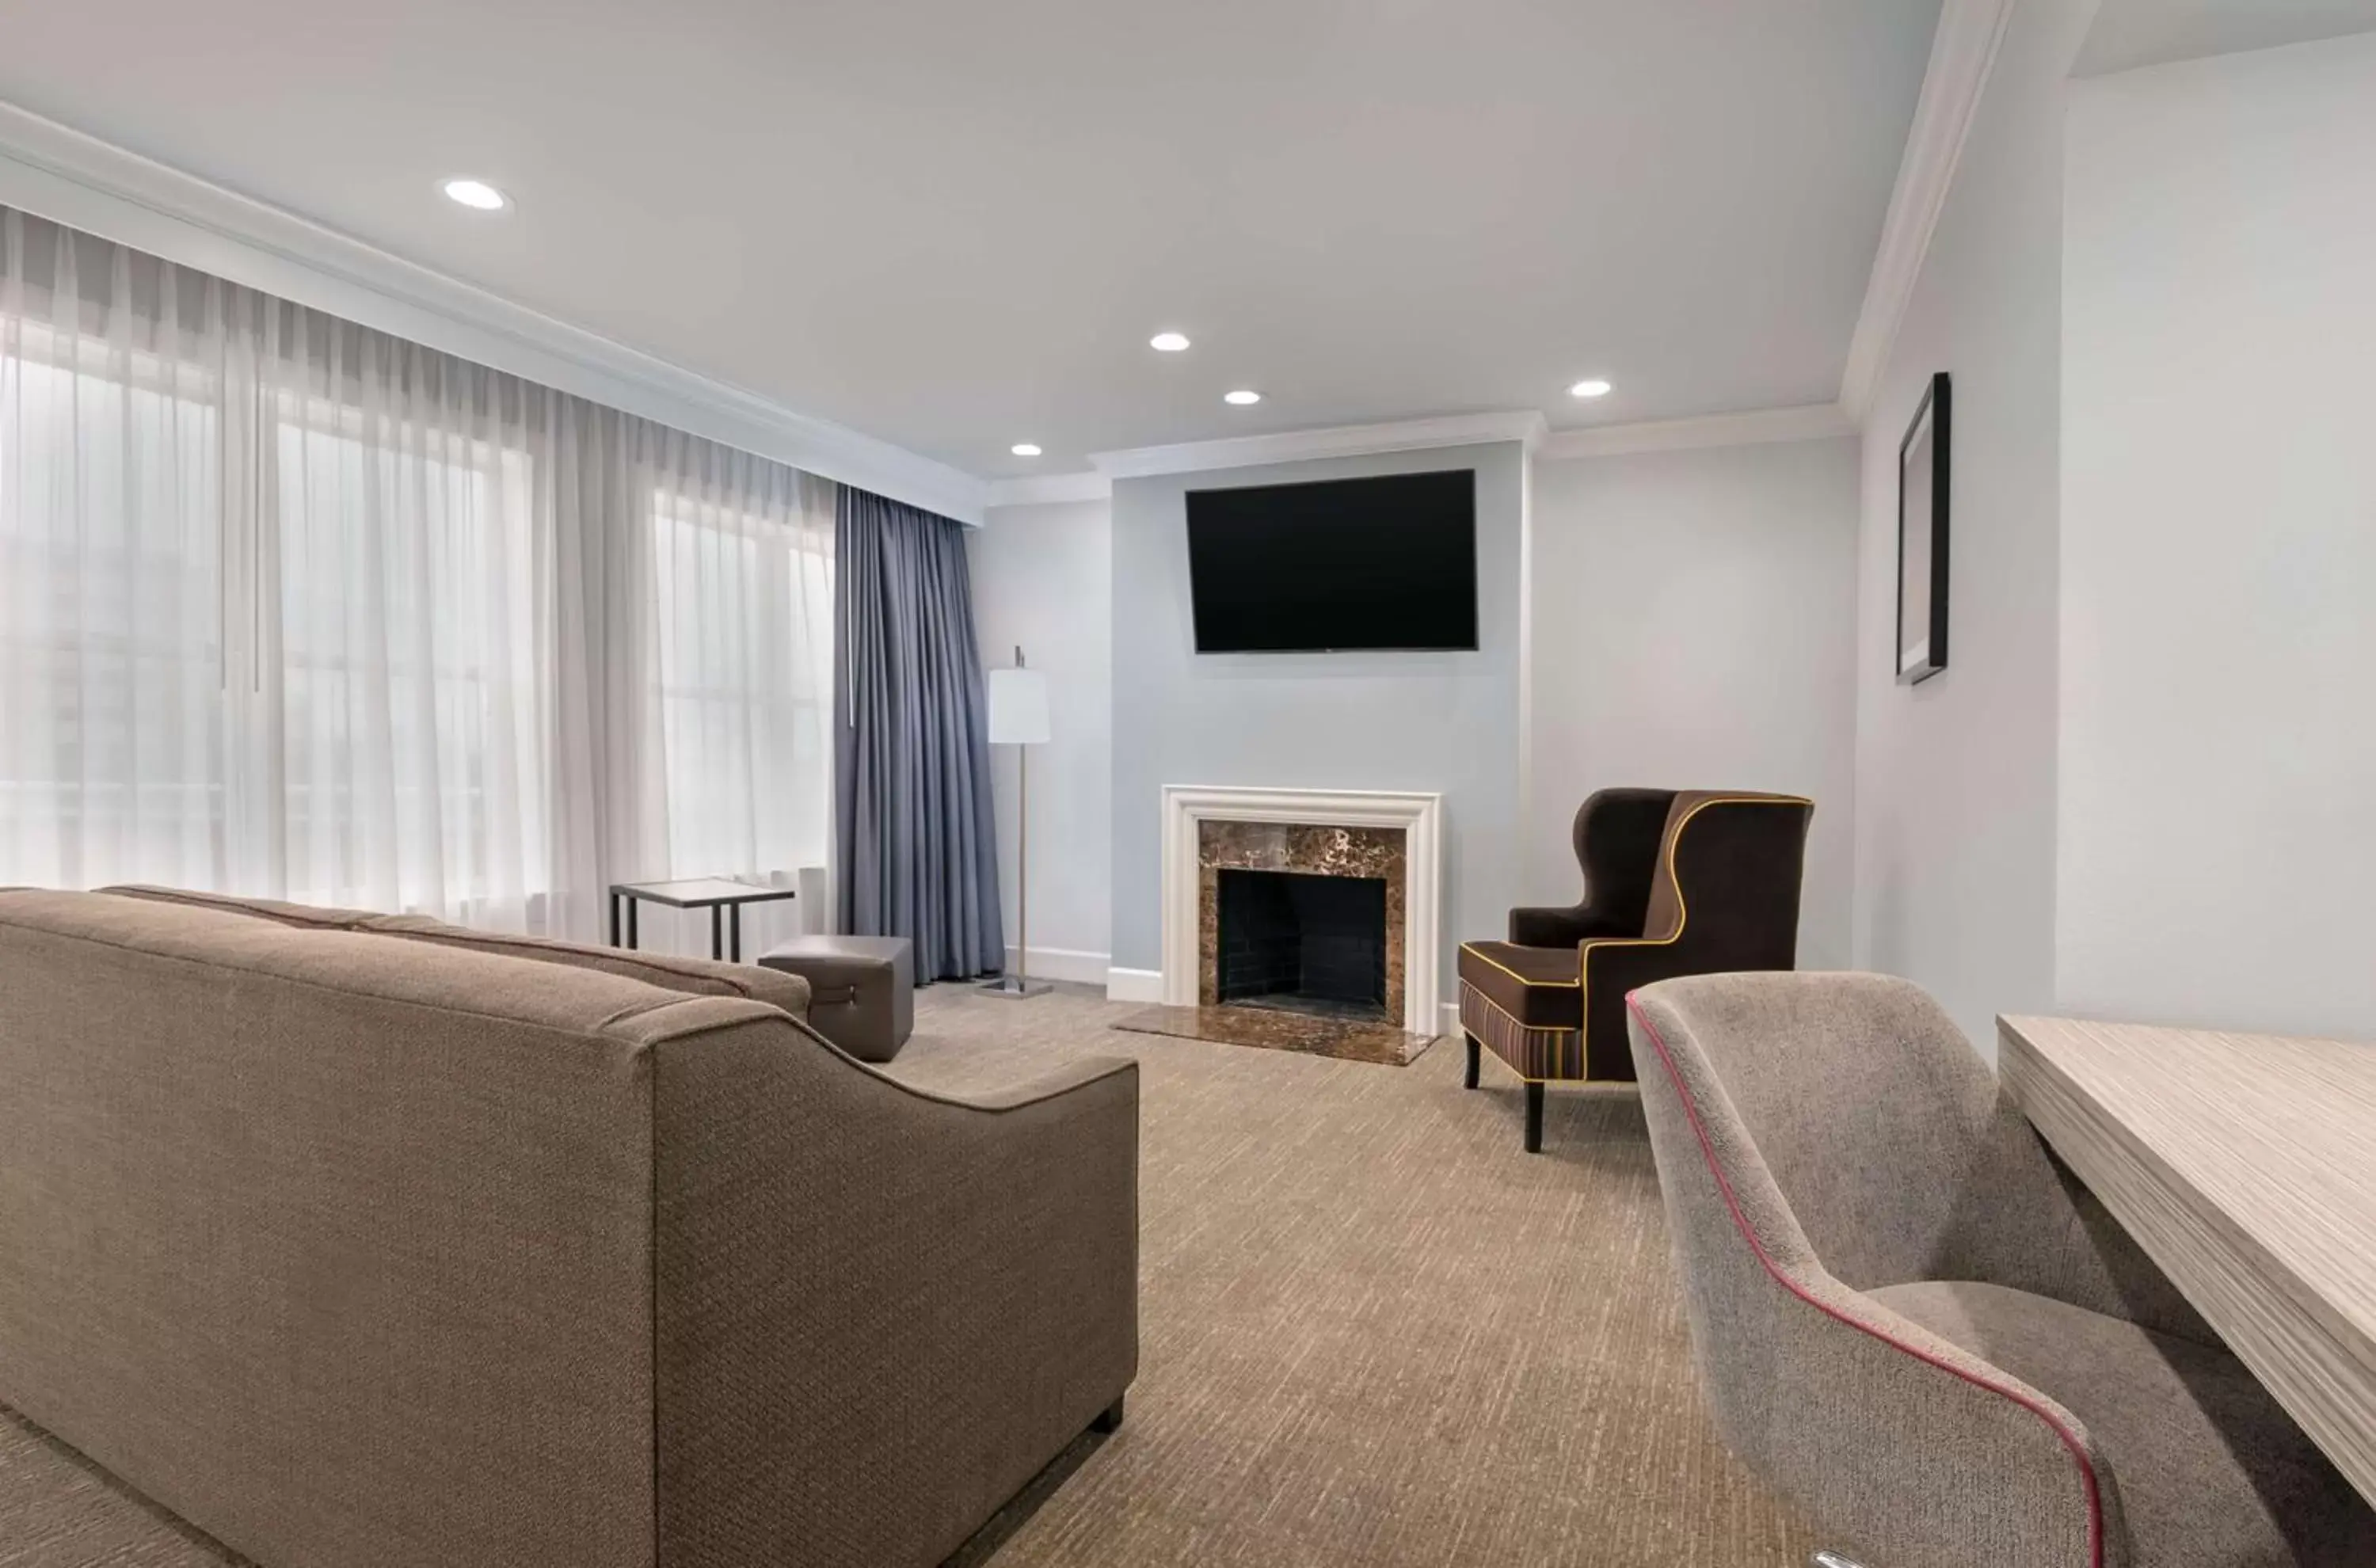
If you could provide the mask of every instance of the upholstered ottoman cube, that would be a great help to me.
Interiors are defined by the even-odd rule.
[[[760,966],[800,976],[812,987],[808,1024],[852,1057],[873,1063],[890,1062],[911,1035],[913,1016],[913,967],[911,944],[908,938],[856,935],[806,935],[779,944],[757,958]]]

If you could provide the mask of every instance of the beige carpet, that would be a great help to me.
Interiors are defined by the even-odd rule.
[[[1484,1090],[1463,1092],[1456,1040],[1401,1068],[1110,1030],[1128,1008],[1072,989],[1018,1003],[942,986],[921,995],[917,1034],[894,1070],[938,1089],[984,1088],[1085,1054],[1134,1054],[1143,1063],[1143,1358],[1122,1432],[1082,1443],[956,1561],[961,1568],[1743,1568],[1803,1563],[1814,1538],[1728,1457],[1699,1406],[1645,1134],[1635,1099],[1624,1090],[1553,1091],[1541,1157],[1522,1153],[1519,1087],[1489,1063]],[[0,1568],[181,1568],[229,1562],[24,1426],[0,1420]]]
[[[1136,1055],[1143,1066],[1142,1368],[1123,1431],[1093,1450],[986,1558],[992,1568],[1729,1568],[1804,1563],[1814,1538],[1722,1451],[1699,1404],[1646,1134],[1631,1090],[1553,1091],[1547,1104],[1544,1155],[1523,1153],[1520,1086],[1489,1061],[1479,1091],[1461,1090],[1462,1051],[1447,1039],[1405,1068],[1113,1031],[1102,1025],[1133,1009],[1073,991],[1017,1004],[941,987],[921,997],[918,1034],[897,1065],[912,1081],[961,1091],[1086,1053]]]
[[[0,1568],[236,1568],[246,1562],[121,1486],[108,1474],[0,1407]]]

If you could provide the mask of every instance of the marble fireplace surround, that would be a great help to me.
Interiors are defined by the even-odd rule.
[[[1401,909],[1401,930],[1389,932],[1391,985],[1394,948],[1401,951],[1401,1026],[1409,1034],[1432,1037],[1439,1032],[1442,797],[1436,793],[1169,786],[1162,790],[1163,899],[1163,1002],[1173,1006],[1196,1006],[1201,1001],[1205,888],[1212,863],[1357,875],[1384,875],[1398,859],[1401,881],[1388,887],[1389,912]],[[1206,833],[1206,824],[1284,825],[1290,827],[1348,830],[1347,834]],[[1219,860],[1208,862],[1204,849],[1209,836]]]

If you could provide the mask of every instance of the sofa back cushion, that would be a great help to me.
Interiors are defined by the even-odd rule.
[[[451,925],[423,916],[371,916],[358,928],[374,933],[598,971],[689,994],[737,997],[766,1003],[800,1018],[807,1017],[813,992],[806,979],[758,967],[484,931]]]
[[[303,927],[368,932],[600,971],[683,993],[742,997],[774,1004],[797,1017],[807,1017],[812,990],[803,978],[761,968],[461,927],[420,915],[390,915],[142,885],[123,885],[101,889],[107,895],[224,910]]]
[[[531,1568],[647,1568],[652,1554],[651,1125],[648,1051],[619,1022],[747,1004],[690,998],[615,976],[216,908],[200,899],[0,891],[0,1398],[195,1525],[257,1561],[340,1568],[494,1562]]]
[[[117,885],[97,890],[103,895],[239,914],[307,929],[354,931],[374,917],[371,912],[151,885]]]

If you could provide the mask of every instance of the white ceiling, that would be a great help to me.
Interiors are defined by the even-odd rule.
[[[0,98],[681,365],[991,477],[1075,468],[1094,450],[1489,410],[1542,408],[1558,427],[1825,402],[1835,398],[1939,13],[1939,0],[424,0],[370,7],[297,0],[0,0]],[[517,200],[493,219],[446,203],[435,184],[456,172],[492,179]],[[1607,375],[1618,392],[1588,406],[1563,393],[1580,376]],[[1196,339],[1189,354],[1156,355],[1146,339],[1170,327]],[[1267,395],[1254,410],[1226,409],[1220,393],[1245,385]],[[1047,448],[1037,462],[1006,455],[1022,439]]]
[[[2074,70],[2078,76],[2096,76],[2146,65],[2335,37],[2376,29],[2376,0],[2103,0]]]

